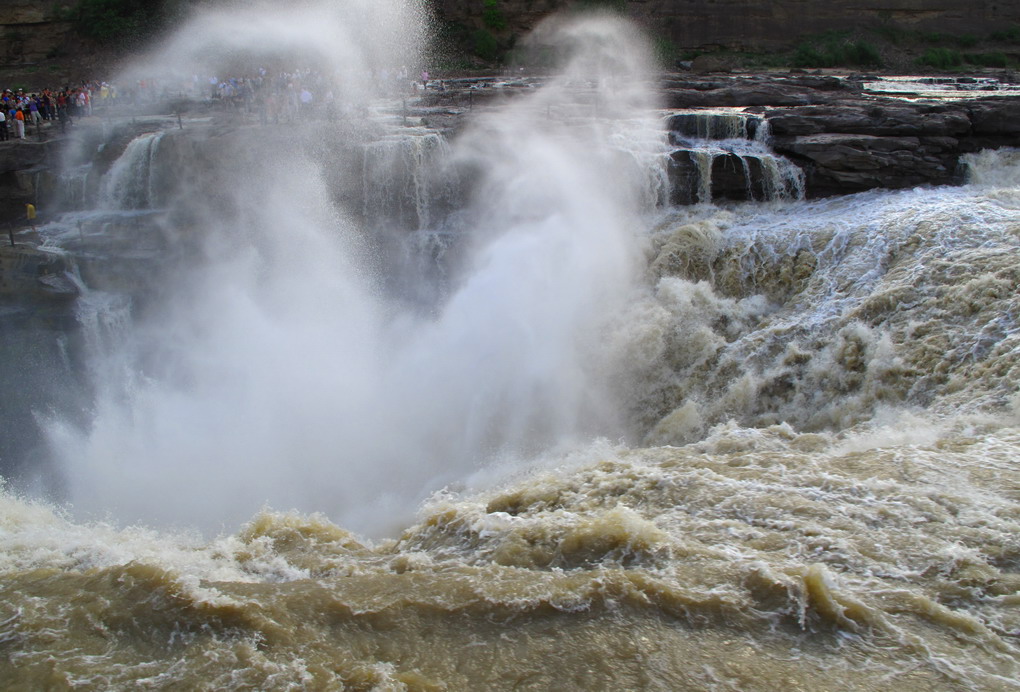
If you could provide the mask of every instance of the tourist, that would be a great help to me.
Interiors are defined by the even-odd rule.
[[[62,91],[57,95],[56,102],[57,117],[60,123],[61,128],[61,132],[65,132],[67,124],[71,124],[68,109],[68,102],[66,92]]]
[[[25,117],[23,111],[20,107],[14,108],[15,136],[19,139],[25,139]]]
[[[0,109],[0,141],[8,141],[9,137],[7,118],[5,113],[4,113],[3,109]]]

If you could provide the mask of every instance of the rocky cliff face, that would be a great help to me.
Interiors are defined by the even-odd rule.
[[[628,0],[627,12],[649,27],[663,27],[671,40],[684,47],[708,47],[717,46],[738,49],[774,49],[788,46],[797,38],[826,31],[876,26],[885,23],[893,23],[902,28],[956,34],[986,34],[1020,20],[1020,4],[995,0],[851,0],[773,0]]]
[[[1020,22],[1020,3],[1003,0],[798,0],[620,0],[616,3],[572,0],[498,0],[497,6],[506,23],[503,33],[520,35],[554,10],[601,5],[623,8],[627,14],[658,36],[668,39],[680,47],[691,49],[726,48],[740,50],[766,50],[788,47],[801,37],[828,31],[893,24],[901,28],[955,34],[983,35]],[[442,19],[474,29],[486,28],[484,0],[436,0],[436,11]]]
[[[1020,3],[1009,0],[780,0],[487,0],[431,0],[438,18],[468,31],[464,38],[470,42],[471,31],[485,30],[497,36],[505,48],[549,15],[560,10],[602,6],[620,10],[660,38],[682,49],[776,50],[789,47],[803,37],[824,32],[887,25],[901,29],[982,36],[1020,23]],[[68,41],[74,41],[70,23],[56,20],[73,2],[46,3],[23,0],[0,1],[0,69],[39,63],[68,50]]]
[[[803,170],[807,197],[824,197],[880,188],[897,189],[923,185],[959,184],[964,173],[960,156],[985,149],[1015,146],[1020,133],[1020,96],[1003,95],[969,99],[937,101],[890,98],[865,93],[857,81],[814,76],[786,77],[741,76],[733,77],[666,79],[663,83],[664,103],[672,108],[687,109],[724,106],[743,109],[744,117],[760,117],[767,125],[772,148]],[[755,181],[740,179],[735,186],[739,196],[742,190]],[[679,174],[687,174],[681,164]]]
[[[69,23],[55,20],[63,5],[19,0],[8,0],[0,4],[0,65],[8,66],[39,62],[58,53],[66,41],[71,28]]]

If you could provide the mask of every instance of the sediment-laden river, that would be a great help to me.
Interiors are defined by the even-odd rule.
[[[0,680],[6,689],[703,690],[1016,690],[1020,629],[1020,298],[1020,155],[1008,150],[971,155],[967,184],[800,201],[791,169],[771,164],[789,182],[769,201],[713,204],[704,180],[698,205],[670,208],[666,123],[644,81],[619,78],[644,66],[631,29],[604,19],[565,27],[575,58],[534,92],[473,112],[454,139],[381,117],[369,132],[348,117],[302,124],[189,122],[184,131],[142,134],[92,187],[94,195],[40,229],[46,247],[65,258],[78,288],[76,336],[51,348],[85,406],[33,404],[38,449],[0,493]],[[203,26],[214,44],[220,23],[206,16],[167,49],[200,56]],[[322,16],[297,13],[280,26],[313,26]],[[764,160],[763,142],[729,148]],[[354,48],[379,37],[351,33]]]

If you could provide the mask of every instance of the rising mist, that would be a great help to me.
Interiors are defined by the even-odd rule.
[[[97,399],[86,426],[51,420],[48,430],[77,512],[110,513],[121,521],[220,528],[235,526],[262,507],[322,512],[358,531],[378,533],[405,522],[427,495],[496,462],[510,465],[546,449],[626,432],[609,381],[621,355],[604,339],[606,323],[633,290],[638,254],[639,215],[656,186],[637,162],[660,155],[662,135],[651,116],[646,47],[631,27],[614,18],[600,17],[548,23],[535,40],[560,46],[562,63],[540,89],[476,116],[451,145],[448,162],[467,181],[464,206],[444,230],[458,249],[439,289],[412,285],[426,279],[389,260],[379,243],[432,230],[381,229],[334,195],[333,181],[359,179],[369,138],[361,128],[334,157],[307,145],[351,125],[324,120],[275,126],[239,124],[227,128],[236,145],[221,159],[210,159],[200,137],[189,145],[194,153],[149,198],[166,202],[169,243],[189,246],[144,303],[95,342],[90,359]],[[177,80],[256,69],[312,69],[324,74],[337,100],[371,121],[375,69],[422,66],[428,25],[420,6],[374,2],[249,8],[199,15],[121,78],[127,80],[173,65]],[[375,127],[389,136],[421,136],[383,118]],[[425,306],[400,298],[416,291],[432,296]],[[117,189],[107,187],[104,204],[117,206]]]

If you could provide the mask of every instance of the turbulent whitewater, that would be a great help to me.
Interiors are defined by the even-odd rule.
[[[465,115],[466,124],[449,138],[405,116],[361,78],[378,66],[415,58],[421,18],[410,9],[379,3],[376,26],[411,26],[399,57],[378,54],[387,36],[299,31],[303,27],[355,25],[358,15],[306,5],[282,14],[205,15],[157,54],[208,58],[225,26],[244,26],[234,50],[272,43],[334,65],[331,85],[353,109],[339,118],[276,126],[231,117],[136,134],[106,168],[82,172],[64,214],[39,232],[74,270],[77,334],[54,349],[85,404],[34,406],[41,450],[0,492],[0,681],[5,689],[700,690],[1011,690],[1020,676],[1020,331],[1020,152],[983,152],[968,159],[968,184],[804,201],[788,191],[770,201],[669,207],[670,117],[657,110],[642,41],[628,25],[608,18],[558,22],[535,37],[566,49],[558,73],[509,100]]]

